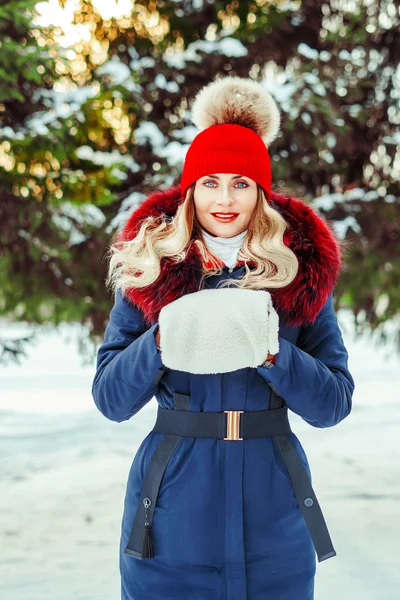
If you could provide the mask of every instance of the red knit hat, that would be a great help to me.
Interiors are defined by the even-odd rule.
[[[202,88],[195,98],[192,109],[192,121],[201,131],[193,140],[186,155],[180,185],[183,198],[190,185],[202,176],[218,173],[234,173],[249,177],[258,183],[269,196],[272,178],[270,160],[267,146],[278,134],[280,122],[279,112],[274,100],[261,84],[253,80],[236,77],[226,77],[218,79]]]

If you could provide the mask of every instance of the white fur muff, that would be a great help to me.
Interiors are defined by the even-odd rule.
[[[184,295],[163,307],[159,314],[161,362],[168,368],[197,374],[214,374],[234,371],[242,368],[259,366],[266,360],[268,353],[275,354],[279,351],[279,317],[273,306],[270,293],[263,290],[252,290],[232,288],[208,289]]]

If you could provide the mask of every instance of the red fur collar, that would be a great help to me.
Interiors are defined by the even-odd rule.
[[[290,229],[285,232],[284,242],[297,256],[299,263],[298,274],[292,283],[280,289],[266,289],[270,292],[275,309],[289,326],[312,324],[335,286],[340,273],[342,258],[341,242],[337,239],[330,225],[309,206],[302,201],[272,192],[270,203],[284,218],[290,225]],[[144,288],[132,288],[127,291],[128,298],[143,311],[147,324],[152,325],[157,322],[159,313],[163,306],[186,294],[198,291],[202,271],[201,260],[196,245],[192,246],[185,261],[175,265],[170,258],[162,258],[161,263],[161,272],[157,281]],[[169,216],[174,215],[181,200],[180,187],[173,187],[165,191],[153,193],[131,214],[123,229],[117,237],[118,240],[129,240],[135,238],[141,223],[146,217],[163,213]]]

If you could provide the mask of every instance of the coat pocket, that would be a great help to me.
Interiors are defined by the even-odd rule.
[[[309,463],[305,452],[303,447],[301,443],[295,434],[292,434],[290,439],[307,473],[311,483],[312,483],[312,477]]]
[[[311,483],[311,473],[310,468],[307,457],[303,448],[300,442],[296,436],[292,434],[289,439],[300,460],[306,471]],[[280,451],[275,441],[273,439],[273,449],[276,466],[281,475],[288,479],[291,482],[290,477],[283,459]]]
[[[162,434],[151,431],[140,446],[130,471],[124,508],[123,527],[123,538],[129,541],[127,552],[136,553],[143,553],[143,558],[152,558],[152,553],[149,546],[144,542],[145,526],[146,519],[150,521],[150,538],[154,547],[153,538],[155,536],[155,552],[159,555],[165,555],[168,536],[166,520],[167,512],[162,502],[162,483],[157,495],[155,486],[159,475],[159,469],[160,451],[154,456],[166,436]],[[150,496],[150,505],[148,500]]]
[[[154,434],[150,431],[147,436],[143,439],[136,452],[130,470],[128,480],[128,487],[131,492],[136,494],[140,494],[141,488],[146,470],[149,460],[149,451],[151,444],[151,436]]]
[[[274,460],[276,468],[282,477],[284,477],[290,484],[290,477],[280,451],[277,444],[273,438],[271,438]]]

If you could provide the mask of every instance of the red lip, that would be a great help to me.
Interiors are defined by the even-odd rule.
[[[238,215],[238,213],[231,214],[227,213],[221,213],[221,214],[226,216],[221,217],[217,217],[217,213],[211,213],[218,222],[227,224],[231,223],[235,220]]]

